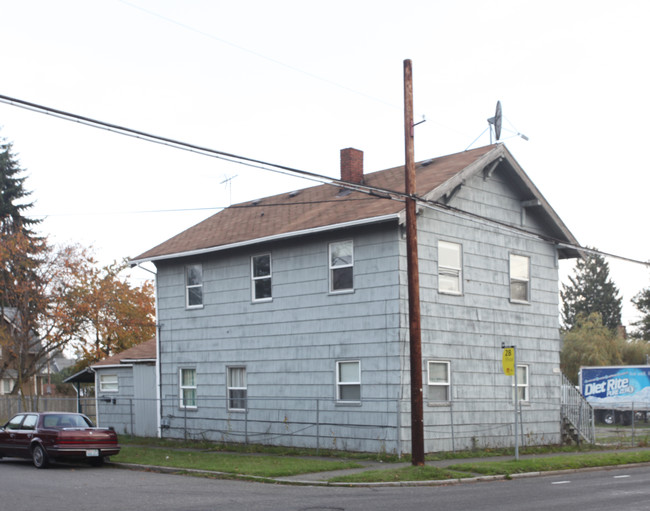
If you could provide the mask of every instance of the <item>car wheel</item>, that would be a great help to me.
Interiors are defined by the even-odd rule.
[[[34,446],[32,453],[32,458],[34,466],[39,469],[48,467],[48,460],[47,455],[43,447],[39,444]]]
[[[608,412],[603,415],[603,422],[606,424],[611,425],[615,423],[615,416],[614,412]]]

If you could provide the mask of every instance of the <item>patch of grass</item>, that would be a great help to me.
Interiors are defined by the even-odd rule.
[[[545,457],[507,461],[489,461],[474,463],[462,463],[451,465],[448,469],[486,475],[504,475],[520,473],[537,472],[611,466],[632,463],[650,462],[650,451],[631,451],[616,453],[598,453],[580,454],[569,456]]]
[[[331,482],[367,483],[378,482],[397,482],[420,481],[447,480],[466,478],[473,477],[472,474],[431,466],[410,466],[392,470],[383,470],[367,471],[356,474],[332,478],[327,481]]]
[[[122,446],[146,446],[152,448],[193,449],[217,452],[227,452],[249,454],[266,454],[276,456],[286,456],[323,457],[390,462],[404,461],[405,457],[399,458],[396,454],[384,453],[373,453],[338,451],[334,450],[279,446],[275,446],[256,444],[228,443],[203,440],[185,440],[165,438],[134,437],[120,434],[119,441]]]
[[[301,474],[351,468],[357,468],[362,466],[354,462],[338,460],[334,461],[312,458],[286,457],[282,456],[244,455],[194,450],[181,450],[177,449],[136,447],[123,445],[119,455],[111,457],[112,461],[156,466],[193,469],[265,477],[280,477]]]

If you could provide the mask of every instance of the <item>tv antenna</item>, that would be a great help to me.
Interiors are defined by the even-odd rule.
[[[501,135],[502,121],[502,109],[500,101],[497,101],[495,113],[493,117],[487,119],[488,124],[490,129],[490,144],[492,144],[492,136],[493,130],[497,143],[499,140]]]
[[[483,131],[465,150],[469,150],[484,134],[489,128],[490,132],[490,144],[493,144],[493,133],[496,142],[500,141],[503,121],[503,115],[500,101],[497,102],[494,116],[487,119],[488,125]],[[513,134],[512,136],[517,136],[527,141],[530,139],[527,136],[518,131],[505,128],[503,130],[507,131]]]
[[[239,176],[237,175],[233,175],[229,176],[227,175],[223,175],[224,179],[219,183],[223,185],[224,185],[228,191],[229,195],[229,206],[232,205],[232,180],[237,177]]]

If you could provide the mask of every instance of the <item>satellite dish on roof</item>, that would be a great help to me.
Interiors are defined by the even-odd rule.
[[[502,109],[500,101],[497,101],[495,114],[494,117],[488,118],[487,120],[490,126],[490,141],[492,144],[492,127],[494,131],[496,141],[499,141],[501,133],[502,121]]]

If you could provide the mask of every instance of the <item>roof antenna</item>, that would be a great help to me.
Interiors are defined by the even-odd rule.
[[[484,134],[489,128],[490,132],[490,144],[493,144],[493,132],[496,143],[500,140],[501,136],[503,118],[502,109],[500,101],[497,101],[495,115],[487,119],[488,127],[464,150],[466,151],[470,149]],[[517,131],[515,131],[504,128],[507,131],[514,134],[513,136],[517,136],[527,141],[530,139],[527,136]]]
[[[225,185],[228,191],[229,195],[229,206],[232,205],[232,180],[237,177],[239,176],[237,175],[231,175],[233,176],[223,175],[224,179],[219,183]]]
[[[490,144],[492,144],[492,136],[493,130],[497,143],[499,140],[501,135],[502,119],[502,109],[500,101],[497,101],[495,115],[487,120],[490,130]]]

